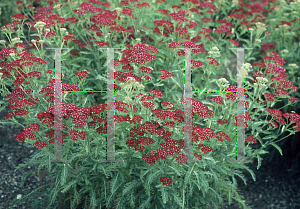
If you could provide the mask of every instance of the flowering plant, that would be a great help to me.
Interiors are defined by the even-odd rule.
[[[55,1],[40,2],[43,6],[35,9],[34,22],[27,22],[29,41],[31,36],[35,37],[29,43],[32,54],[20,38],[26,39],[23,27],[27,9],[33,8],[18,0],[19,8],[25,13],[12,16],[13,22],[1,27],[1,32],[6,34],[10,43],[1,50],[1,66],[3,94],[8,101],[11,111],[4,118],[20,125],[25,129],[14,137],[19,141],[29,143],[38,148],[28,164],[38,164],[38,174],[44,167],[55,180],[51,189],[49,207],[54,206],[59,195],[62,207],[76,207],[83,199],[93,207],[111,207],[113,203],[118,208],[166,208],[219,207],[224,198],[237,200],[243,207],[248,208],[236,188],[236,176],[242,178],[241,169],[247,169],[255,180],[254,174],[246,165],[247,161],[257,158],[259,168],[266,147],[271,145],[282,151],[276,144],[281,138],[273,132],[281,129],[281,134],[288,130],[291,135],[300,130],[299,114],[281,112],[272,108],[278,99],[286,98],[289,93],[286,89],[297,91],[297,87],[285,78],[284,61],[275,50],[263,58],[264,62],[250,64],[260,47],[265,51],[276,46],[271,44],[259,45],[267,38],[272,36],[273,28],[254,14],[253,6],[241,3],[229,7],[225,2],[205,2],[181,0],[184,5],[179,6],[180,0],[171,5],[162,0],[139,3],[133,0],[110,3],[93,0],[89,2],[81,1]],[[53,54],[47,54],[47,45],[62,50],[61,90],[64,94],[61,103],[61,121],[57,121],[61,131],[62,159],[69,162],[53,162],[55,143],[55,91],[59,82],[56,71],[60,72],[57,58],[53,69]],[[227,80],[221,68],[228,65],[229,58],[228,47],[239,46],[239,41],[246,41],[246,48],[252,48],[245,58],[244,66],[237,71],[238,78],[241,72],[248,80],[242,93],[235,84],[238,79],[227,69],[232,84]],[[115,161],[103,162],[110,144],[104,140],[112,133],[106,92],[115,90],[115,134]],[[246,129],[251,127],[251,133],[246,134],[245,161],[235,160],[236,143],[234,130],[242,127]],[[193,98],[182,94],[185,84],[189,82],[188,71],[190,63],[193,69],[191,87],[202,92],[193,93]],[[108,59],[97,49],[103,46],[122,49],[121,53],[115,49],[118,59]],[[142,17],[146,11],[159,18],[152,23]],[[245,115],[237,115],[237,105],[246,105]],[[249,16],[237,12],[245,10],[239,7],[249,8],[250,20],[244,22]],[[255,3],[263,12],[263,6],[277,8],[269,3]],[[118,68],[111,75],[102,66]],[[210,90],[217,90],[220,95],[210,98]],[[299,100],[290,95],[287,101],[291,104]],[[252,144],[258,141],[262,147],[253,150]],[[250,34],[250,40],[242,39],[241,34]],[[17,119],[23,117],[28,124],[20,124]],[[116,82],[111,86],[105,75]],[[292,21],[295,27],[299,25],[295,17]],[[253,66],[258,71],[250,76]],[[187,118],[191,118],[192,124],[187,126]],[[175,52],[178,45],[185,49]],[[216,14],[216,22],[211,18],[211,14]],[[261,137],[261,130],[269,136]],[[47,58],[52,63],[45,67]],[[239,99],[245,94],[244,104]],[[189,101],[192,108],[186,112]],[[68,54],[63,46],[71,49]],[[14,88],[11,93],[6,86]],[[289,45],[294,40],[290,36]],[[79,94],[66,94],[71,91]],[[91,95],[88,91],[99,93]],[[218,18],[225,14],[225,19]],[[214,31],[209,28],[217,26]],[[240,123],[242,117],[246,122]],[[235,13],[228,14],[231,9]],[[110,10],[101,7],[114,8]],[[200,40],[204,42],[197,45]]]

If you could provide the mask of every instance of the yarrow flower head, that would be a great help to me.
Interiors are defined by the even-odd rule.
[[[41,28],[39,29],[45,28],[43,27],[47,24],[46,23],[39,21],[41,22],[37,22],[34,26],[36,28]]]
[[[20,38],[16,37],[16,38],[11,39],[12,44],[14,45],[16,43],[23,43],[22,39],[21,41]]]
[[[213,47],[212,47],[210,52],[209,50],[209,54],[211,54],[211,57],[216,58],[221,56],[220,53],[219,49],[217,47]]]
[[[62,33],[67,30],[65,29],[67,28],[60,28],[60,32]]]
[[[125,102],[129,103],[132,102],[132,99],[128,96],[125,97]]]
[[[253,28],[249,28],[249,30],[251,33],[255,31],[254,30]]]
[[[255,24],[257,28],[265,28],[265,24],[260,22],[256,22]]]
[[[136,81],[134,77],[128,77],[126,83],[128,83],[128,84],[133,82]]]
[[[119,85],[122,89],[124,87],[125,83],[120,83]]]
[[[261,87],[265,87],[268,82],[269,81],[265,78],[261,77],[257,77],[256,79]],[[258,84],[256,83],[255,82],[254,86],[257,86]]]
[[[221,90],[222,88],[222,90],[229,87],[229,82],[224,78],[220,78],[217,82],[217,83]]]
[[[162,181],[163,185],[168,185],[172,184],[172,182],[171,178],[165,177],[161,177],[160,180],[161,183]]]
[[[54,11],[55,9],[59,9],[60,8],[62,4],[58,4],[54,6],[53,7]]]
[[[250,71],[252,71],[252,65],[249,63],[244,63],[243,66],[242,70],[244,70],[244,76],[247,76]]]
[[[237,0],[232,0],[232,4],[234,5],[238,5],[239,3],[239,1]]]
[[[289,64],[288,65],[288,66],[294,68],[294,69],[298,69],[299,67],[298,68],[297,64],[293,63]]]
[[[135,82],[134,87],[136,87],[140,89],[143,89],[144,87],[144,85],[139,83],[140,82]]]
[[[114,9],[119,13],[122,12],[122,9],[118,7]]]

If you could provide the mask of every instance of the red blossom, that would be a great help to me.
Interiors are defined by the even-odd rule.
[[[161,183],[162,181],[163,185],[168,185],[172,184],[172,182],[171,178],[165,177],[161,177],[160,180]]]
[[[73,74],[76,75],[81,79],[85,78],[86,80],[88,73],[89,75],[90,71],[83,70],[82,72],[77,72]]]

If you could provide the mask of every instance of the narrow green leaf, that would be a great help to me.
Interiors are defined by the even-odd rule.
[[[270,135],[272,136],[268,136],[261,138],[264,139],[272,139],[277,137],[278,136]]]
[[[257,156],[258,160],[258,164],[257,169],[258,170],[261,165],[262,158],[258,155]]]
[[[209,160],[215,163],[217,162],[211,157],[203,157],[203,159]]]
[[[65,184],[67,175],[68,171],[67,173],[67,165],[66,167],[64,163],[64,166],[61,177],[61,186],[63,186]]]
[[[282,127],[281,133],[283,133],[286,126],[284,124]]]
[[[231,200],[232,202],[231,195],[231,189],[228,193],[229,206],[230,204],[231,206]]]
[[[177,192],[173,190],[171,190],[171,195],[173,195],[175,202],[181,207],[183,207],[182,201],[183,202],[181,198],[179,196]]]
[[[207,178],[203,178],[200,176],[202,186],[201,184],[201,187],[204,188],[204,192],[207,193],[208,189],[208,185],[209,186],[207,181],[205,179]]]
[[[166,204],[168,199],[167,192],[165,190],[164,186],[161,187],[162,197],[163,203]]]
[[[168,53],[165,51],[161,49],[159,49],[159,52],[167,56],[168,56]]]
[[[193,169],[195,165],[195,163],[189,170],[187,173],[189,174],[185,177],[184,184],[185,185],[187,185],[189,179]]]
[[[82,51],[79,53],[86,54],[93,54],[91,52],[83,51]]]
[[[1,106],[0,111],[0,112],[8,105],[3,105],[5,104],[7,104],[1,101],[0,106]]]
[[[280,153],[281,157],[283,155],[282,152],[282,150],[277,144],[273,143],[269,143],[276,148]]]
[[[144,186],[144,188],[146,192],[147,196],[151,196],[151,188],[149,184],[147,182]]]
[[[90,198],[91,196],[90,201],[92,208],[95,208],[97,206],[96,201],[96,194],[94,190],[90,190]]]
[[[78,180],[74,180],[63,186],[64,189],[60,192],[64,193],[70,189],[70,187],[78,182]]]
[[[174,166],[168,166],[171,168],[174,170],[175,170],[176,174],[179,176],[181,176],[180,172],[176,166],[172,167]]]
[[[215,193],[221,203],[222,199],[218,193],[213,189],[210,187],[208,188]]]
[[[158,176],[161,171],[159,170],[149,176],[148,183],[149,184],[151,185],[153,182],[153,180],[152,182],[153,178]]]
[[[242,38],[237,40],[240,41],[245,41],[248,45],[250,41]]]
[[[240,174],[239,174],[235,172],[234,175],[236,175],[241,178],[244,182],[245,186],[246,184],[247,186],[246,181],[244,177],[244,175]]]
[[[149,206],[151,202],[151,201],[153,198],[154,197],[150,196],[147,198],[148,199],[144,201],[139,207],[139,209],[149,208]]]
[[[132,188],[135,188],[135,186],[137,183],[137,181],[135,180],[132,181],[127,183],[124,185],[125,190],[124,188],[122,192],[123,196],[125,196],[128,192],[130,195],[130,191],[134,189]]]
[[[253,180],[256,181],[255,175],[252,170],[247,167],[248,166],[243,165],[243,169],[244,167],[251,175]]]
[[[264,150],[258,150],[260,151],[254,150],[258,152],[256,153],[261,155],[269,153],[268,151]]]
[[[73,64],[71,65],[77,67],[75,68],[79,68],[82,67],[76,64]]]
[[[227,71],[229,75],[231,80],[232,80],[232,75],[231,71],[227,68]]]
[[[262,140],[258,134],[256,134],[256,137],[257,139],[263,147],[265,146],[262,141]]]
[[[201,190],[200,179],[199,181],[199,176],[196,171],[193,171],[193,172],[195,175],[197,179],[197,183],[195,184],[197,185],[199,190]]]
[[[294,135],[296,132],[294,130],[290,130],[288,129],[286,130]]]

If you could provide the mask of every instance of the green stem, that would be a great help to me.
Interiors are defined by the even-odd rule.
[[[12,117],[12,121],[13,121],[17,124],[23,127],[24,129],[25,127],[25,126],[19,123],[15,118],[16,117]]]
[[[281,139],[277,140],[279,141],[273,142],[275,139],[273,139],[269,142],[266,143],[267,145],[272,143],[276,143],[283,140],[284,139],[290,136],[291,135],[293,134],[291,132],[290,134],[286,136]],[[277,138],[278,138],[278,137],[277,136]]]
[[[67,152],[66,159],[68,159],[69,152],[70,150],[70,146],[68,146],[68,151]],[[70,143],[70,142],[69,141],[69,143]]]
[[[268,145],[272,143],[276,143],[290,136],[291,135],[293,134],[291,132],[289,135],[275,142],[272,142],[276,139],[273,139],[269,142],[268,142],[263,146],[258,149],[258,153],[261,149],[262,151],[262,148],[264,148]],[[252,159],[252,156],[247,156],[245,159],[246,161]]]

